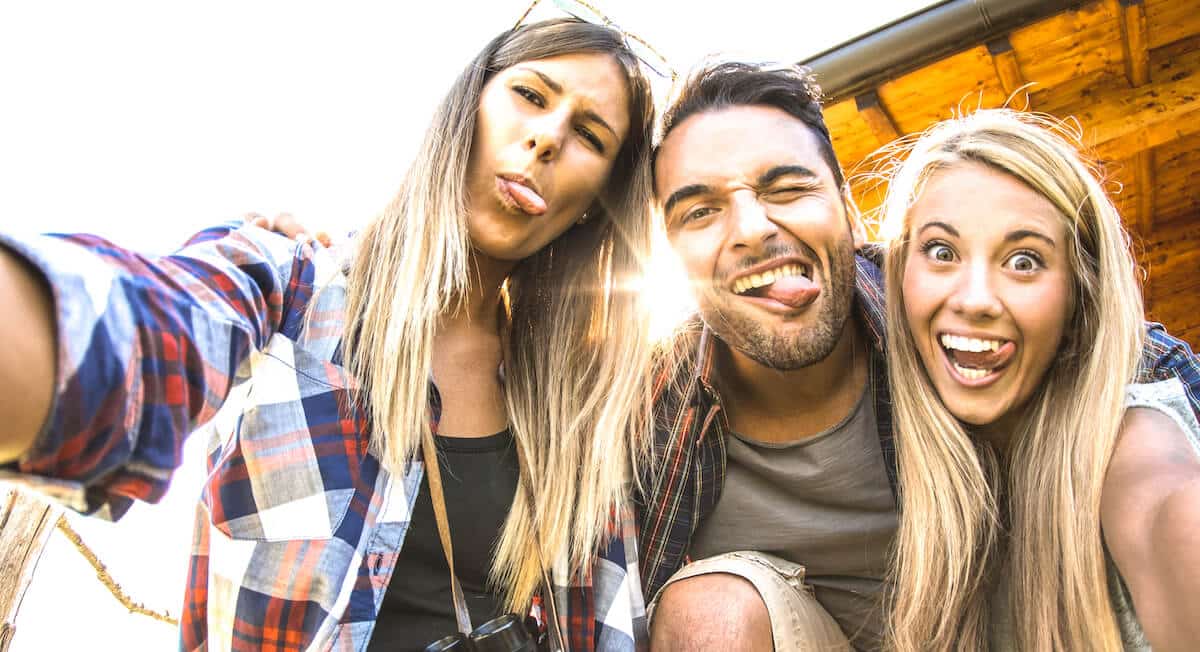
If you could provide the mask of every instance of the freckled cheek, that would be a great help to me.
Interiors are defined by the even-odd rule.
[[[609,166],[592,164],[585,167],[575,178],[576,187],[573,194],[577,197],[577,203],[582,204],[585,208],[591,205],[601,193],[608,178]]]
[[[1042,366],[1045,359],[1053,357],[1061,346],[1066,318],[1066,295],[1051,288],[1046,291],[1022,293],[1009,304],[1010,308],[1026,339],[1026,345],[1036,355],[1038,367]]]
[[[523,136],[528,136],[528,130],[523,134],[523,123],[520,117],[509,107],[500,102],[494,102],[485,105],[477,118],[475,134],[474,148],[490,156],[502,151],[509,147],[520,144]]]
[[[902,282],[904,309],[909,325],[915,336],[919,336],[923,331],[927,330],[931,311],[929,307],[931,288],[924,275],[919,271],[915,269],[916,265],[910,263],[906,266]]]
[[[604,161],[588,160],[595,157],[584,157],[578,152],[567,151],[558,164],[552,167],[555,186],[554,193],[564,209],[577,210],[579,214],[590,207],[602,190],[608,178],[609,167]]]
[[[903,282],[904,310],[909,328],[913,338],[926,366],[932,368],[937,361],[935,336],[932,323],[940,305],[944,303],[947,281],[920,269],[920,261],[910,261],[906,267]]]

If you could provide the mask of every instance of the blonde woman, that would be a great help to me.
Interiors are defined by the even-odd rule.
[[[995,109],[941,123],[918,139],[890,183],[885,219],[894,237],[886,264],[890,371],[894,401],[902,517],[896,545],[891,643],[897,650],[1045,650],[1196,649],[1200,644],[1200,566],[1200,430],[1188,398],[1200,395],[1200,366],[1185,344],[1169,337],[1156,325],[1145,329],[1135,266],[1118,214],[1067,133],[1048,120]]]
[[[0,331],[14,346],[0,360],[2,450],[7,476],[54,491],[77,508],[118,515],[131,500],[160,497],[178,460],[181,439],[233,397],[240,407],[215,425],[181,625],[184,649],[419,649],[456,629],[449,577],[422,462],[422,442],[436,439],[454,560],[474,625],[504,611],[525,614],[544,593],[547,566],[562,592],[558,620],[572,649],[632,648],[641,630],[641,597],[636,578],[621,575],[634,559],[625,506],[631,467],[645,441],[648,393],[640,378],[650,351],[638,297],[620,289],[649,249],[648,153],[653,116],[649,87],[620,32],[575,20],[556,20],[504,31],[471,61],[445,97],[395,201],[355,240],[349,262],[251,226],[211,229],[173,256],[148,260],[89,236],[0,239],[0,300],[7,314]],[[593,564],[602,564],[606,583],[592,588]]]

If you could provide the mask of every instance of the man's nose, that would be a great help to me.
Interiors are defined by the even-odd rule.
[[[757,194],[748,190],[734,192],[731,199],[730,209],[732,216],[732,244],[736,247],[746,247],[755,248],[760,247],[778,235],[779,227],[768,215]]]

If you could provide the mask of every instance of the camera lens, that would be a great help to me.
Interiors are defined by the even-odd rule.
[[[471,633],[471,641],[478,652],[535,652],[536,646],[522,620],[512,614],[506,614],[482,624]]]
[[[456,633],[438,640],[428,645],[423,652],[473,652],[474,649],[469,639],[464,635],[460,633]]]

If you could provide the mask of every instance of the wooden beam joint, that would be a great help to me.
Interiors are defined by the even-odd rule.
[[[1015,94],[1019,92],[1027,83],[1018,63],[1015,52],[1007,36],[1003,36],[987,42],[986,46],[993,63],[997,76],[1010,102]],[[1025,101],[1028,106],[1028,93],[1025,93]]]
[[[885,145],[899,138],[901,133],[881,102],[876,91],[872,90],[861,94],[855,97],[856,107],[881,145]]]
[[[1171,63],[1170,71],[1174,74],[1139,88],[1121,88],[1121,83],[1106,88],[1105,102],[1097,102],[1097,113],[1101,104],[1107,107],[1102,115],[1093,114],[1088,122],[1083,123],[1086,144],[1093,147],[1098,158],[1107,161],[1132,159],[1136,153],[1151,147],[1160,146],[1200,132],[1200,105],[1195,98],[1200,97],[1200,52],[1192,52],[1178,58]]]
[[[1148,237],[1153,230],[1155,218],[1155,200],[1156,190],[1155,167],[1155,150],[1151,147],[1138,152],[1135,159],[1136,163],[1136,175],[1138,186],[1137,227],[1143,237]]]
[[[1150,67],[1147,20],[1143,0],[1120,0],[1120,21],[1125,60],[1126,76],[1131,86],[1137,87],[1150,82]]]

